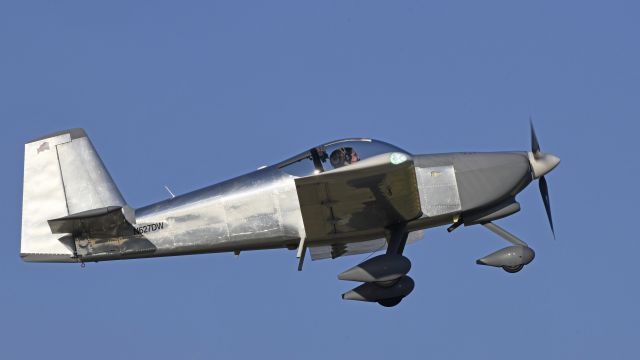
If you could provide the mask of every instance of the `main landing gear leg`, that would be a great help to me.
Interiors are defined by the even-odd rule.
[[[387,229],[385,234],[388,244],[386,254],[395,254],[402,255],[407,241],[408,236],[408,232],[406,230],[406,224],[399,224],[391,227]]]
[[[408,232],[406,230],[406,224],[399,224],[388,228],[385,235],[388,243],[387,248],[386,255],[402,255],[407,241],[408,236]],[[385,307],[393,307],[397,305],[401,302],[404,297],[396,297],[378,301],[379,304]]]

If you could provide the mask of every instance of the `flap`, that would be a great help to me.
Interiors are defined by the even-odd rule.
[[[377,229],[383,229],[391,225],[415,219],[422,215],[413,160],[408,154],[394,152],[378,155],[347,166],[311,176],[295,179],[307,238],[311,240],[331,239],[343,234],[361,231],[370,232]]]
[[[124,208],[119,206],[107,207],[85,211],[57,219],[47,220],[52,233],[57,234],[67,233],[72,234],[81,234],[96,238],[103,237],[112,237],[128,235],[133,235],[135,231],[134,227],[127,221]]]
[[[342,244],[344,243],[322,246],[313,246],[309,247],[309,250],[312,260],[333,259],[344,256],[364,254],[385,250],[387,247],[386,239],[381,238],[379,239],[348,243]],[[422,239],[425,235],[423,230],[413,232],[409,233],[407,243],[409,244]]]

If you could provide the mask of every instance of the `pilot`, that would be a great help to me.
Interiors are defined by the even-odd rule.
[[[352,147],[347,147],[346,150],[346,159],[347,163],[351,164],[356,162],[360,160],[358,154],[355,149],[351,148]]]
[[[330,162],[334,169],[335,168],[339,168],[345,165],[346,157],[346,151],[344,148],[340,148],[333,151],[330,156]]]
[[[330,159],[331,165],[335,168],[339,168],[346,165],[354,163],[360,160],[356,150],[351,147],[344,147],[334,150],[331,154]]]

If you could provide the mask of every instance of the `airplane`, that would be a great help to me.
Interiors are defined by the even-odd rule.
[[[537,178],[551,230],[555,238],[546,175],[560,163],[559,157],[541,151],[534,128],[531,122],[531,151],[522,151],[415,155],[386,142],[364,138],[353,138],[334,141],[313,147],[284,161],[232,179],[181,195],[169,198],[134,210],[126,203],[83,128],[69,129],[44,136],[25,143],[23,202],[20,256],[27,262],[80,263],[143,258],[209,253],[232,252],[238,255],[243,251],[285,248],[296,251],[298,270],[302,270],[307,251],[313,260],[330,259],[385,250],[383,254],[371,258],[338,275],[338,279],[362,284],[341,295],[343,299],[377,303],[386,307],[398,305],[414,288],[414,281],[407,275],[412,263],[403,254],[406,244],[422,238],[424,229],[447,226],[450,233],[460,226],[482,225],[511,244],[478,260],[477,264],[501,268],[510,273],[518,272],[535,258],[535,252],[523,241],[494,222],[520,211],[516,196]]]

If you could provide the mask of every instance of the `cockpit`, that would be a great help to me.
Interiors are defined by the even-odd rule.
[[[373,156],[386,153],[397,152],[407,153],[404,150],[390,144],[380,141],[369,139],[344,139],[324,144],[313,148],[306,152],[285,161],[276,166],[282,170],[291,175],[302,177],[317,174],[353,164],[357,162]]]

